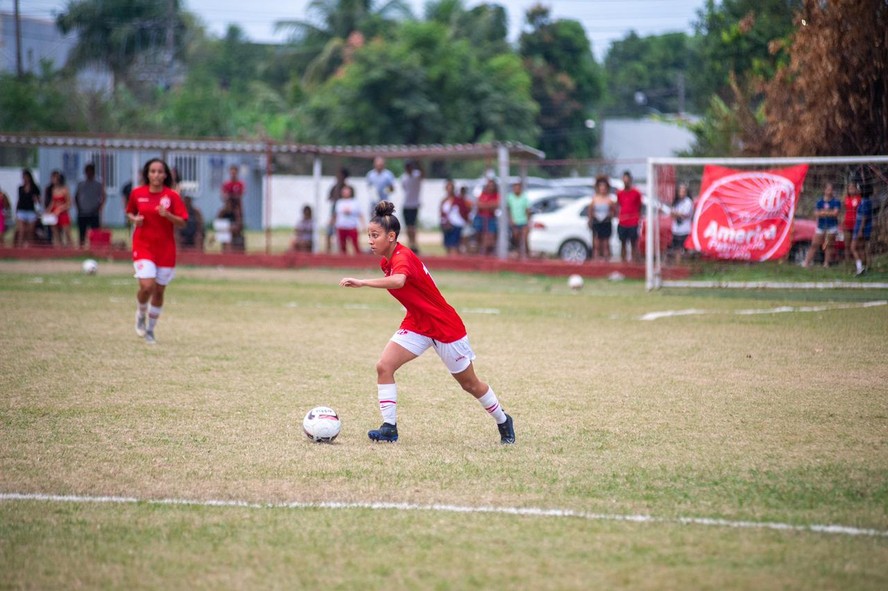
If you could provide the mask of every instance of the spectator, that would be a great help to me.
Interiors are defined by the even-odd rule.
[[[54,214],[50,213],[49,210],[52,204],[53,189],[60,171],[54,169],[51,173],[49,182],[43,190],[43,197],[40,210],[45,213],[50,215],[41,215],[38,210],[38,218],[35,223],[35,242],[40,243],[53,244],[55,223],[48,223],[54,221]]]
[[[466,221],[461,238],[460,245],[460,252],[467,252],[467,242],[469,238],[466,234],[474,234],[474,204],[469,196],[469,188],[464,185],[460,187],[457,197],[461,210],[464,214],[463,216]],[[474,252],[477,252],[477,242],[476,244]]]
[[[82,249],[84,247],[89,229],[97,229],[101,227],[101,215],[106,197],[105,189],[102,183],[95,178],[95,164],[89,163],[84,167],[85,180],[78,183],[75,194],[75,200],[78,216],[79,244]]]
[[[314,224],[312,208],[308,205],[304,205],[303,210],[302,219],[295,225],[295,235],[290,247],[295,251],[302,252],[313,252],[313,246]]]
[[[72,201],[65,177],[60,171],[54,171],[51,177],[51,202],[47,211],[51,215],[55,216],[55,224],[52,228],[53,242],[56,247],[62,247],[64,246],[73,247],[73,242],[71,234],[71,220],[69,212],[72,206]]]
[[[16,227],[14,235],[14,246],[28,246],[34,239],[34,231],[38,216],[38,211],[42,210],[40,189],[34,181],[32,173],[29,169],[22,169],[23,184],[18,189],[18,197],[16,207]]]
[[[611,187],[607,176],[601,175],[596,178],[595,187],[595,192],[588,208],[588,223],[593,236],[592,260],[598,259],[609,261],[612,255],[610,244],[610,240],[613,230],[613,217],[615,213],[615,206],[611,194]]]
[[[513,190],[507,197],[507,208],[511,233],[513,242],[517,250],[519,259],[525,258],[529,252],[528,239],[528,224],[531,213],[529,200],[527,196],[523,191],[523,185],[520,181],[513,184]]]
[[[227,202],[236,219],[235,223],[239,226],[232,229],[233,233],[233,244],[237,246],[237,237],[242,236],[243,228],[243,198],[245,191],[245,184],[238,178],[239,170],[236,165],[229,166],[229,180],[222,184],[221,194],[223,203]]]
[[[133,184],[132,181],[127,181],[121,189],[121,194],[123,206],[124,213],[128,204],[129,198],[133,188]],[[127,217],[125,213],[125,223],[128,227],[129,225],[128,215]]]
[[[419,163],[413,160],[408,160],[405,165],[405,171],[401,179],[401,182],[405,197],[403,207],[403,211],[406,228],[408,247],[415,253],[419,253],[418,245],[416,239],[416,227],[420,202],[420,194],[422,182],[424,176],[423,171]]]
[[[11,211],[12,207],[8,195],[0,187],[0,246],[5,246],[5,233],[7,229],[7,224],[11,217]]]
[[[851,247],[852,253],[855,258],[856,271],[855,276],[861,276],[866,272],[870,264],[869,257],[869,250],[868,245],[872,230],[873,212],[873,207],[871,199],[869,195],[861,195],[861,199],[857,208],[855,225],[853,229]]]
[[[462,232],[468,220],[468,206],[463,196],[456,195],[454,181],[447,179],[445,186],[446,194],[440,206],[440,221],[445,249],[448,255],[458,254],[461,248]]]
[[[677,195],[672,207],[670,214],[672,218],[671,231],[672,229],[672,242],[671,247],[677,263],[681,261],[685,252],[685,242],[690,234],[692,228],[694,205],[687,183],[681,182],[677,188]]]
[[[232,200],[225,200],[221,209],[217,212],[216,217],[213,223],[214,233],[214,239],[220,246],[222,253],[231,252],[234,238],[234,232],[237,222],[237,215],[234,209],[234,204]]]
[[[841,202],[835,197],[832,183],[826,183],[824,187],[824,194],[816,203],[814,216],[817,222],[817,226],[805,259],[801,266],[809,267],[812,263],[817,250],[824,250],[824,267],[829,267],[832,261],[835,241],[838,231],[838,219]]]
[[[178,193],[172,190],[172,174],[167,164],[162,160],[156,158],[148,161],[143,167],[143,177],[148,183],[133,189],[126,212],[135,229],[133,235],[133,257],[135,273],[138,283],[135,331],[149,344],[156,343],[154,331],[162,311],[166,287],[175,275],[176,247],[174,231],[186,224],[188,213]]]
[[[632,176],[628,170],[623,173],[624,190],[617,192],[618,214],[618,235],[621,245],[621,260],[628,262],[641,260],[637,248],[638,240],[638,227],[641,213],[642,199],[641,193],[632,186]]]
[[[486,255],[493,254],[498,227],[496,216],[496,211],[500,205],[500,198],[496,181],[491,178],[486,183],[479,197],[477,204],[477,211],[473,222],[475,231],[478,235],[479,252]]]
[[[367,173],[366,178],[371,194],[371,206],[370,208],[371,216],[374,215],[376,203],[388,199],[390,193],[394,192],[395,184],[395,176],[391,171],[385,168],[385,159],[381,157],[375,157],[373,164],[373,168]]]
[[[862,199],[860,189],[857,183],[852,181],[848,183],[845,197],[844,198],[844,211],[843,226],[844,242],[845,262],[850,263],[852,259],[852,252],[851,245],[854,235],[854,228],[856,220],[857,209]]]
[[[192,196],[184,196],[183,199],[187,214],[187,218],[184,226],[178,229],[177,236],[179,246],[185,249],[193,249],[202,252],[204,248],[205,233],[204,218],[201,211],[194,204],[194,200]]]
[[[331,188],[329,192],[328,199],[330,203],[330,218],[327,229],[326,236],[326,251],[328,254],[332,252],[332,238],[335,233],[334,221],[335,215],[335,207],[336,201],[340,198],[341,194],[342,188],[347,185],[347,181],[349,174],[349,170],[343,167],[337,173],[336,178],[336,182]],[[351,193],[354,193],[353,188]]]
[[[335,217],[334,222],[338,237],[339,250],[340,254],[347,254],[347,250],[346,246],[347,242],[351,242],[354,254],[360,253],[357,240],[359,229],[363,224],[364,219],[359,210],[359,207],[355,198],[351,187],[347,185],[343,187],[340,198],[336,201]]]

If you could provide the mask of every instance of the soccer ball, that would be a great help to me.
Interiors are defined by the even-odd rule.
[[[83,273],[90,275],[95,275],[98,270],[98,264],[96,260],[92,259],[88,259],[83,262],[82,267]]]
[[[339,434],[341,430],[341,422],[336,412],[331,408],[324,406],[320,406],[312,409],[307,413],[303,421],[304,432],[309,439],[315,442],[332,442]]]
[[[571,274],[568,279],[568,285],[571,290],[575,291],[579,291],[584,286],[584,281],[582,276],[578,274]]]

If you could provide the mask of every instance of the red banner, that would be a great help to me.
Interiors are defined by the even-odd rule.
[[[686,247],[716,258],[753,261],[773,260],[785,256],[791,246],[790,235],[793,217],[808,166],[801,165],[779,170],[745,171],[707,165],[704,170],[699,199],[696,205],[691,233],[686,242]]]

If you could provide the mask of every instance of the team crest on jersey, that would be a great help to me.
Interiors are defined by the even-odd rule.
[[[171,202],[170,198],[166,196],[165,196],[160,199],[160,204],[163,208],[168,209],[170,208]]]

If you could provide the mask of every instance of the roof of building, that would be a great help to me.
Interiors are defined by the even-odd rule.
[[[192,139],[123,136],[46,134],[22,134],[0,133],[0,146],[17,147],[46,147],[127,150],[161,150],[222,153],[293,154],[363,158],[382,156],[394,158],[408,157],[446,159],[496,157],[501,148],[505,148],[511,158],[523,160],[544,158],[544,152],[517,142],[495,142],[472,144],[392,145],[328,146],[282,142],[271,140]]]

